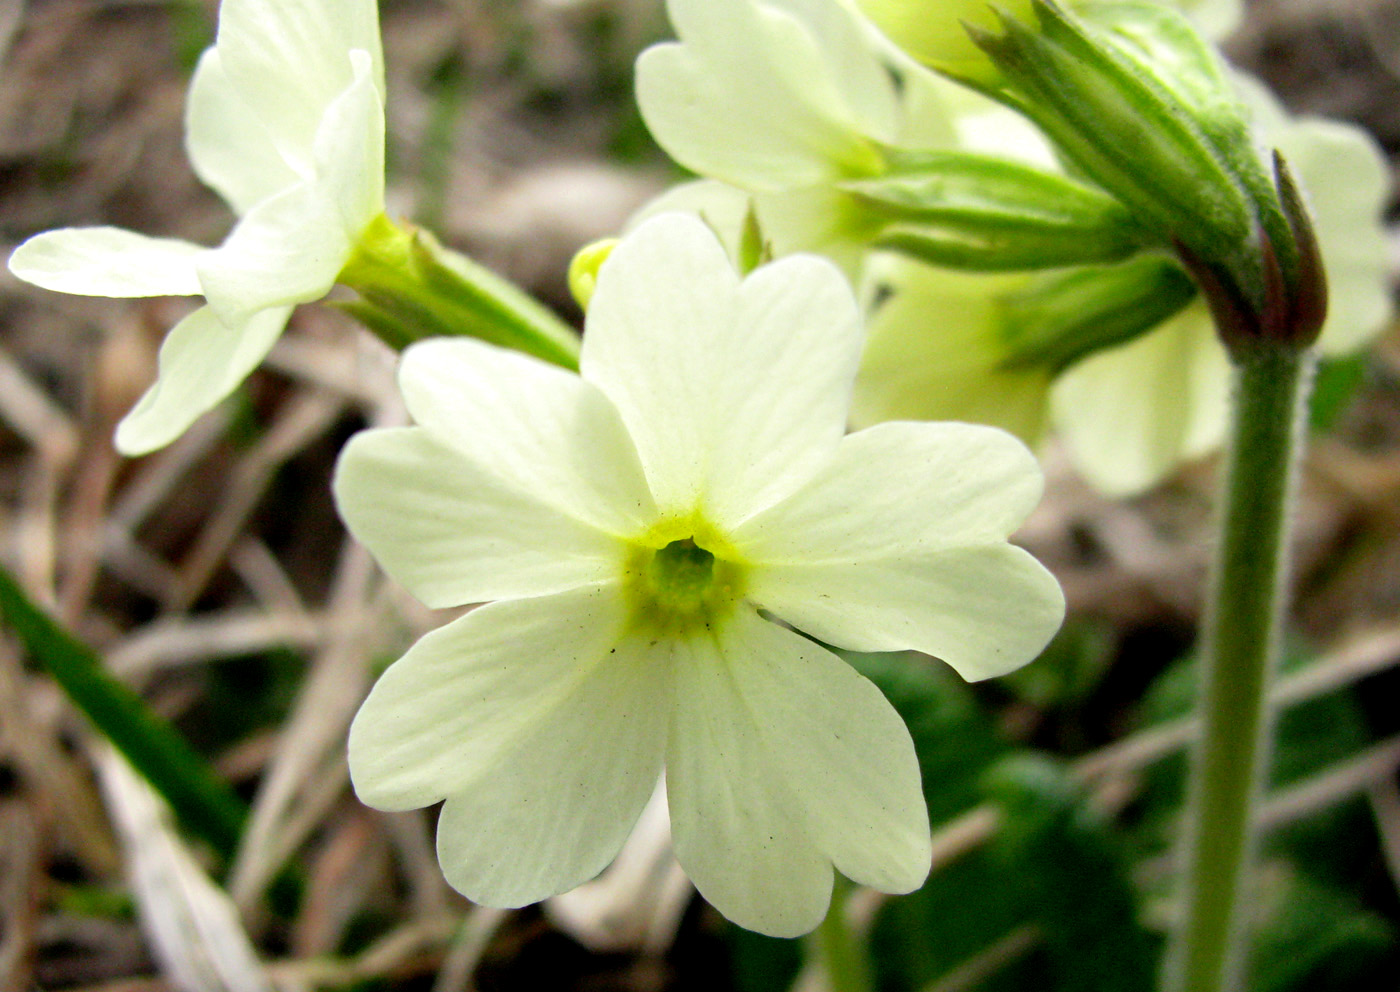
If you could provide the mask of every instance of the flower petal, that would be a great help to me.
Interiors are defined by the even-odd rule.
[[[192,79],[185,113],[186,147],[193,166],[200,179],[219,193],[240,217],[264,199],[297,183],[300,179],[282,157],[263,124],[248,106],[225,73],[217,48],[209,48],[201,57]]]
[[[319,299],[330,290],[352,247],[332,207],[313,184],[303,182],[259,203],[240,220],[221,247],[205,252],[196,266],[208,304],[227,322],[233,323],[266,307],[294,305]]]
[[[508,751],[502,752],[490,771],[459,793],[449,796],[439,821],[437,843],[439,859],[450,884],[475,902],[493,906],[518,907],[567,891],[598,875],[617,855],[654,790],[661,770],[671,702],[670,671],[646,640],[625,639],[590,672],[583,676],[543,719],[536,720]]]
[[[715,526],[731,527],[798,488],[829,459],[844,430],[850,387],[861,343],[861,327],[852,292],[838,270],[824,260],[802,255],[756,269],[741,285],[721,245],[703,222],[690,215],[672,214],[652,218],[622,240],[602,268],[590,308],[582,356],[583,374],[613,401],[635,442],[656,502],[663,512],[686,514],[701,505]]]
[[[466,458],[422,428],[368,430],[353,437],[340,454],[333,487],[339,513],[357,539],[367,546],[385,570],[428,606],[443,607],[507,598],[547,595],[614,578],[626,553],[619,540],[515,488],[489,468]]]
[[[355,79],[326,111],[316,141],[317,172],[314,177],[257,204],[236,226],[222,246],[203,255],[197,267],[206,298],[225,321],[233,323],[262,308],[317,301],[330,290],[366,224],[382,210],[383,156],[383,119],[368,63],[361,52],[346,61],[355,63]]]
[[[1215,337],[1211,319],[1203,303],[1197,301],[1147,334],[1124,345],[1098,352],[1069,368],[1057,379],[1052,392],[1052,413],[1056,427],[1077,469],[1095,486],[1111,496],[1129,496],[1151,488],[1187,460],[1220,447],[1227,429],[1230,368],[1227,356]]]
[[[1001,327],[1000,297],[1024,283],[1024,276],[968,274],[900,261],[888,264],[880,282],[894,293],[879,306],[870,322],[869,337],[854,390],[851,419],[858,426],[894,419],[957,420],[1003,427],[1032,444],[1044,433],[1051,375],[1046,368],[1003,369],[1006,350]]]
[[[860,562],[911,558],[937,551],[1003,540],[1022,523],[1040,499],[1044,483],[1037,461],[1021,442],[1000,429],[971,424],[890,422],[845,436],[828,466],[801,490],[745,523],[731,537],[744,556],[762,565]]]
[[[811,835],[798,800],[788,788],[730,675],[716,642],[698,638],[676,646],[674,715],[666,758],[667,789],[675,856],[703,896],[731,921],[769,936],[790,937],[809,932],[823,919],[829,902],[833,876],[829,857],[819,850]]]
[[[55,229],[29,238],[12,253],[8,267],[17,277],[36,286],[68,294],[111,297],[192,296],[202,292],[194,261],[208,249],[182,240],[154,238],[113,227]]]
[[[1033,660],[1058,629],[1064,614],[1064,598],[1056,579],[1027,552],[1007,543],[937,550],[920,556],[813,565],[787,564],[752,568],[748,598],[807,634],[839,647],[860,651],[917,650],[944,660],[969,682],[1003,675]]]
[[[732,260],[739,260],[745,222],[753,203],[752,195],[737,187],[717,180],[699,179],[683,182],[671,187],[646,203],[628,219],[627,230],[631,231],[649,219],[667,213],[679,212],[697,214],[719,239]]]
[[[242,0],[221,6],[217,45],[224,70],[233,88],[262,123],[285,160],[304,177],[311,172],[314,139],[326,109],[354,80],[347,53],[360,49],[370,56],[371,82],[383,94],[383,66],[376,0]]]
[[[409,809],[448,797],[439,826],[438,853],[448,880],[473,900],[495,906],[521,906],[571,888],[596,875],[615,856],[654,789],[661,769],[669,714],[670,675],[646,641],[623,637],[625,609],[615,586],[595,586],[559,595],[487,605],[425,636],[382,676],[352,723],[348,755],[356,791],[365,802],[383,809]]]
[[[383,88],[376,88],[375,68],[368,53],[356,49],[348,54],[353,71],[353,81],[328,107],[319,124],[313,150],[317,182],[323,195],[339,215],[341,227],[351,242],[357,241],[370,221],[384,212],[385,164],[385,125]]]
[[[349,764],[356,792],[364,802],[382,810],[419,808],[463,791],[496,767],[498,758],[540,723],[547,723],[558,706],[615,648],[623,633],[625,608],[615,586],[596,584],[551,596],[498,602],[478,608],[422,637],[380,677],[356,716],[349,735]]]
[[[428,433],[541,503],[609,532],[634,534],[652,524],[656,511],[632,441],[611,402],[592,384],[575,375],[525,355],[466,338],[428,340],[406,349],[399,370],[399,384],[411,415]]]
[[[825,649],[746,610],[720,623],[712,638],[695,638],[676,647],[676,713],[667,760],[667,784],[676,856],[703,895],[726,916],[743,926],[775,936],[794,936],[811,930],[824,916],[830,895],[831,863],[853,880],[890,892],[909,892],[922,883],[929,870],[930,837],[917,760],[909,733],[878,689]]]
[[[649,130],[672,157],[698,173],[754,190],[785,190],[872,171],[879,159],[864,130],[893,131],[894,99],[892,82],[867,51],[857,63],[847,59],[858,51],[859,26],[853,23],[839,54],[823,52],[817,35],[802,16],[749,0],[670,0],[667,10],[682,42],[656,45],[643,52],[636,65],[636,98]],[[882,120],[860,120],[851,102],[865,109],[883,106]],[[864,88],[853,102],[840,91],[841,84],[858,81]]]
[[[184,432],[198,417],[229,396],[265,356],[285,328],[291,308],[273,308],[259,312],[240,325],[232,327],[223,323],[209,307],[200,307],[169,331],[159,351],[159,377],[117,427],[115,443],[118,450],[129,456],[141,455],[165,446]]]
[[[719,628],[720,649],[734,686],[757,727],[771,765],[802,806],[810,838],[847,878],[889,893],[906,893],[920,886],[928,874],[931,854],[928,819],[916,755],[908,729],[877,687],[828,650],[747,610]]]

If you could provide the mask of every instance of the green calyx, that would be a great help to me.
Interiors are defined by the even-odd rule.
[[[873,243],[935,265],[974,271],[1012,271],[1114,262],[1153,244],[1153,238],[1118,199],[1094,187],[1020,163],[982,154],[944,151],[902,155],[893,161],[891,171],[878,179],[845,182],[842,187],[887,223]]]
[[[440,336],[472,336],[499,346],[511,348],[570,369],[577,369],[580,336],[567,324],[517,286],[466,257],[442,246],[429,232],[406,222],[397,224],[382,214],[366,228],[337,281],[359,293],[359,299],[337,304],[398,351],[421,338]]]
[[[1117,265],[1093,266],[1048,272],[1031,279],[1023,288],[1000,299],[999,306],[1006,354],[1002,369],[1046,368],[1057,374],[1076,362],[1100,350],[1124,344],[1148,332],[1176,314],[1197,296],[1196,286],[1182,268],[1166,255],[1147,253]]]
[[[693,628],[706,626],[728,612],[739,600],[743,587],[743,568],[736,561],[710,551],[692,536],[670,541],[661,547],[637,546],[626,567],[625,586],[632,604],[635,624],[670,634],[683,633]]]
[[[1160,244],[1171,245],[1204,293],[1232,352],[1262,339],[1304,348],[1314,338],[1325,299],[1325,280],[1310,253],[1311,225],[1284,172],[1262,159],[1251,135],[1250,118],[1212,46],[1199,37],[1184,16],[1160,4],[1128,1],[1082,5],[1082,18],[1071,17],[1054,0],[1033,0],[1034,24],[1003,15],[999,33],[970,28],[974,39],[1001,72],[995,84],[968,83],[1030,117],[1051,139],[1075,171],[1119,199]]]

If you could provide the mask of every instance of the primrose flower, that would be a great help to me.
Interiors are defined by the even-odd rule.
[[[851,289],[830,262],[801,254],[759,268],[742,281],[713,233],[694,216],[671,214],[651,219],[622,239],[597,274],[578,375],[471,339],[429,340],[404,352],[399,383],[416,426],[361,432],[343,450],[334,485],[341,516],[393,577],[433,608],[488,602],[421,639],[381,677],[352,724],[348,757],[357,794],[378,809],[405,810],[445,800],[438,827],[438,855],[449,883],[480,904],[517,907],[572,888],[598,874],[617,853],[664,771],[676,857],[704,896],[732,921],[767,934],[793,936],[814,928],[827,910],[834,870],[890,893],[915,889],[928,873],[931,835],[909,732],[877,689],[822,644],[862,651],[919,650],[941,658],[970,680],[1004,674],[1035,656],[1060,623],[1064,601],[1052,576],[1006,538],[1038,500],[1042,481],[1033,457],[1007,433],[967,424],[888,424],[843,437],[862,330]]]
[[[839,184],[884,173],[891,149],[948,146],[955,140],[950,117],[941,105],[947,85],[894,51],[873,26],[842,0],[667,0],[667,11],[678,40],[654,45],[642,53],[636,64],[636,100],[649,131],[670,156],[705,179],[648,210],[649,214],[687,208],[728,215],[734,202],[741,218],[751,205],[776,254],[817,250],[854,274],[865,248],[885,223]],[[905,61],[899,82],[891,70],[891,61]]]
[[[871,276],[888,296],[871,317],[869,341],[855,389],[852,420],[857,426],[889,419],[964,419],[1001,426],[1034,445],[1049,427],[1062,439],[1073,464],[1095,487],[1112,496],[1131,496],[1155,486],[1182,464],[1219,449],[1227,432],[1230,366],[1206,305],[1199,299],[1135,339],[1094,352],[1062,370],[1007,364],[1007,300],[1028,284],[1030,276],[953,273],[902,260],[883,260]],[[1375,336],[1389,316],[1388,257],[1381,219],[1390,184],[1383,158],[1370,136],[1353,126],[1315,118],[1291,118],[1259,84],[1241,75],[1235,79],[1253,110],[1259,134],[1265,143],[1280,150],[1308,194],[1329,283],[1329,314],[1316,347],[1324,357],[1354,352]],[[939,298],[959,302],[935,310]]]
[[[141,454],[166,445],[237,387],[280,335],[295,304],[317,300],[328,292],[367,225],[383,212],[384,174],[383,66],[375,0],[226,0],[221,6],[216,44],[202,55],[193,77],[186,107],[186,146],[197,175],[221,195],[241,219],[217,249],[108,227],[65,229],[40,234],[21,245],[10,258],[10,269],[21,279],[58,292],[111,297],[203,296],[207,302],[172,328],[160,351],[158,380],[118,427],[116,444],[126,454]]]

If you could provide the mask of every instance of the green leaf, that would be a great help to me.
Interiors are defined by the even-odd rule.
[[[1118,644],[1118,638],[1112,626],[1106,623],[1080,618],[1070,618],[1042,652],[1036,661],[1000,679],[998,684],[1023,701],[1042,709],[1054,709],[1073,706],[1084,701],[1098,685],[1112,663]]]
[[[1032,913],[1042,932],[1053,980],[1048,985],[1057,992],[1150,992],[1154,984],[1157,947],[1141,923],[1125,855],[1110,827],[1088,808],[1080,789],[1058,765],[1036,755],[1014,755],[999,763],[987,776],[986,786],[1002,810],[1002,826],[992,844],[991,852],[1017,881],[1022,907]]]
[[[843,183],[841,187],[891,222],[874,243],[940,266],[983,271],[1010,271],[1119,261],[1130,256],[1152,240],[1120,202],[1100,190],[1034,167],[986,155],[961,152],[924,152],[895,158],[887,175]]]
[[[1022,902],[1021,880],[987,850],[977,850],[940,869],[915,893],[888,901],[877,916],[870,941],[878,988],[886,992],[919,992],[980,955],[1031,921],[1031,914]],[[994,971],[984,982],[975,986],[976,992],[1015,992],[1025,989],[1048,990],[1044,981],[1044,961],[1039,950]]]
[[[725,928],[725,935],[730,961],[730,971],[736,992],[768,992],[772,990],[790,988],[802,968],[803,960],[803,943],[801,939],[788,939],[765,936],[728,923]]]
[[[0,613],[34,659],[43,665],[71,700],[170,804],[183,826],[209,842],[224,858],[233,855],[246,815],[246,807],[225,781],[216,776],[173,728],[150,709],[138,695],[110,675],[95,652],[68,633],[27,597],[11,575],[0,567]]]
[[[1268,866],[1271,875],[1264,886],[1265,921],[1256,938],[1251,959],[1252,992],[1344,992],[1391,987],[1400,959],[1400,937],[1393,922],[1363,907],[1352,892],[1336,889],[1278,866]]]
[[[1183,242],[1210,259],[1234,252],[1251,237],[1254,219],[1243,183],[1228,168],[1210,137],[1176,91],[1142,69],[1141,59],[1129,58],[1100,33],[1091,33],[1052,4],[1035,2],[1038,29],[1013,19],[1003,19],[1001,36],[973,30],[974,38],[1003,74],[1007,86],[987,92],[1035,120],[1081,173],[1120,199],[1164,240]],[[1230,94],[1222,93],[1219,108],[1231,107]]]
[[[1320,361],[1310,400],[1309,425],[1313,431],[1324,432],[1332,428],[1349,407],[1358,390],[1367,379],[1369,360],[1363,353],[1336,358],[1325,358]]]

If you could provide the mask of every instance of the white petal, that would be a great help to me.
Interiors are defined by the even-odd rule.
[[[756,193],[753,197],[761,231],[777,257],[804,251],[822,255],[833,262],[854,283],[861,276],[862,268],[870,256],[870,243],[884,225],[884,220],[863,206],[849,194],[833,186],[816,186],[774,193]]]
[[[890,422],[844,437],[831,462],[801,490],[745,523],[731,537],[744,556],[763,565],[837,563],[911,558],[937,551],[1002,540],[1019,527],[1041,497],[1043,482],[1039,464],[1023,444],[1002,430],[973,424]]]
[[[366,431],[354,436],[340,454],[333,487],[339,513],[357,539],[367,546],[386,571],[428,606],[438,607],[554,593],[613,578],[620,572],[626,549],[619,540],[514,488],[488,467],[465,458],[420,427]]]
[[[615,647],[622,635],[626,611],[615,587],[594,585],[556,595],[499,602],[480,607],[422,637],[380,677],[352,723],[349,740],[349,764],[356,792],[364,802],[382,810],[403,810],[424,806],[461,792],[497,767],[499,757],[544,722]]]
[[[383,113],[370,80],[369,67],[361,54],[352,60],[357,65],[355,81],[326,110],[316,142],[317,171],[314,177],[259,203],[237,225],[221,247],[203,255],[197,267],[207,300],[226,321],[234,322],[263,307],[312,302],[326,295],[344,266],[365,225],[382,210],[383,170]]]
[[[892,84],[883,80],[883,94],[861,99],[861,104],[886,101],[886,121],[862,123],[838,88],[840,77],[809,27],[791,13],[745,0],[671,0],[667,7],[681,42],[653,46],[639,57],[636,68],[637,102],[653,136],[675,159],[700,174],[721,179],[749,189],[781,190],[827,181],[849,174],[868,173],[878,165],[878,158],[862,127],[892,126]],[[867,65],[860,75],[866,83],[875,78]]]
[[[320,299],[328,292],[349,255],[351,245],[334,208],[313,184],[301,183],[261,202],[240,220],[221,247],[204,253],[197,266],[203,291],[211,307],[230,324],[266,307],[295,305]]]
[[[1077,469],[1098,488],[1112,496],[1128,496],[1154,486],[1184,462],[1221,446],[1228,422],[1229,364],[1204,305],[1198,301],[1149,333],[1125,345],[1101,351],[1072,366],[1056,381],[1052,394],[1053,421]]]
[[[371,58],[371,75],[376,89],[383,93],[383,67],[376,0],[241,0],[221,6],[217,46],[223,67],[234,89],[259,119],[286,160],[303,176],[310,172],[313,142],[326,108],[353,82],[349,51],[364,50]]]
[[[1180,0],[1177,4],[1188,14],[1206,36],[1213,40],[1223,39],[1237,28],[1243,16],[1243,0]]]
[[[951,549],[903,558],[809,565],[787,564],[752,568],[748,598],[806,633],[835,646],[860,651],[918,650],[943,660],[969,681],[1001,676],[1033,660],[1058,629],[1064,614],[1064,597],[1054,577],[1023,549],[1005,543]]]
[[[49,290],[78,295],[115,297],[186,296],[202,294],[194,260],[208,249],[182,240],[154,238],[113,227],[60,229],[36,235],[19,246],[11,255],[8,268],[20,279]]]
[[[653,217],[672,212],[691,213],[698,215],[717,236],[733,261],[739,258],[745,221],[752,204],[752,195],[739,188],[717,180],[699,179],[677,184],[646,203],[629,218],[626,230],[631,231]]]
[[[297,183],[300,179],[282,157],[262,122],[242,98],[224,71],[217,48],[209,48],[201,57],[191,82],[185,113],[186,147],[195,171],[205,183],[216,190],[240,217],[264,199]]]
[[[670,667],[649,640],[624,639],[585,673],[576,673],[569,690],[472,784],[447,798],[438,826],[437,851],[448,882],[473,901],[492,906],[519,907],[569,890],[599,874],[618,853],[657,784],[666,745],[672,691]]]
[[[851,288],[831,264],[808,255],[784,259],[755,271],[741,286],[722,247],[705,225],[693,216],[674,214],[654,217],[624,239],[603,266],[589,313],[582,357],[583,374],[614,401],[635,443],[658,506],[665,512],[685,513],[702,506],[714,525],[729,528],[798,488],[830,457],[843,432],[851,382],[860,347],[861,328]]]
[[[536,500],[601,529],[630,536],[648,527],[657,514],[631,440],[611,402],[592,384],[573,374],[528,356],[469,338],[427,340],[406,349],[399,371],[399,385],[413,419],[434,436]]]
[[[900,108],[889,66],[877,54],[882,40],[869,22],[851,10],[845,3],[828,0],[764,0],[766,7],[786,14],[806,28],[822,53],[824,69],[829,73],[852,122],[858,123],[867,134],[888,140],[899,126]],[[673,8],[681,5],[677,0],[672,0]],[[692,6],[702,6],[690,0]]]
[[[208,307],[201,307],[179,322],[167,335],[159,354],[159,372],[157,380],[116,428],[116,448],[126,455],[139,455],[165,446],[185,431],[194,420],[233,392],[271,348],[284,329],[290,314],[290,308],[275,308],[261,311],[239,326],[225,325]]]
[[[745,609],[719,628],[720,648],[728,674],[763,743],[762,757],[800,803],[811,839],[847,878],[889,893],[905,893],[918,887],[928,874],[931,853],[928,820],[916,754],[907,728],[877,687],[828,650]]]
[[[703,896],[732,922],[770,936],[790,937],[809,932],[823,919],[829,902],[833,875],[829,857],[817,848],[799,801],[786,784],[714,641],[699,638],[676,646],[674,717],[666,757],[667,791],[675,856]]]
[[[350,243],[357,241],[367,225],[384,210],[385,161],[385,128],[383,95],[376,87],[373,63],[366,51],[354,50],[348,56],[354,72],[353,81],[328,107],[320,122],[313,150],[316,180],[322,194],[339,214],[341,226]]]
[[[1006,348],[1001,327],[1000,297],[1025,283],[1024,276],[965,274],[901,261],[887,264],[879,277],[894,293],[875,310],[853,395],[852,420],[857,426],[898,419],[967,421],[1001,427],[1034,444],[1044,433],[1051,377],[1048,369],[1002,369]]]

